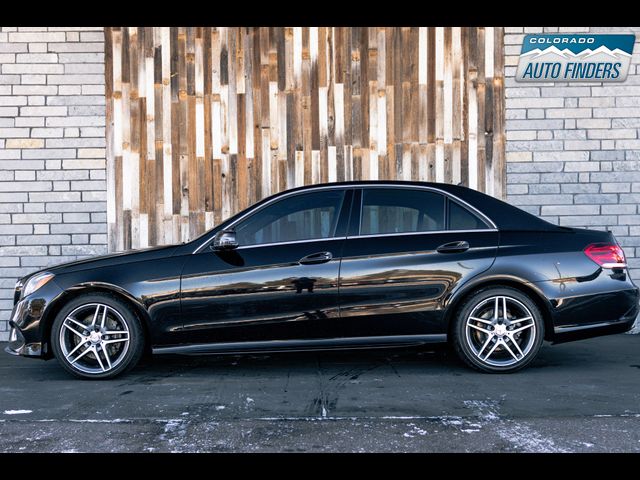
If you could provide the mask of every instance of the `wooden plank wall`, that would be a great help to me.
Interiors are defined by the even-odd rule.
[[[356,179],[410,179],[464,184],[499,197],[504,197],[504,121],[502,28],[379,27],[239,27],[114,27],[106,29],[106,66],[109,245],[112,251],[185,241],[195,237],[232,214],[273,193],[300,185]]]

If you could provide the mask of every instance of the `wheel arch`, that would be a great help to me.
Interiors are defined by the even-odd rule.
[[[515,288],[528,296],[536,305],[540,310],[543,317],[545,334],[544,339],[548,341],[554,341],[554,327],[551,312],[551,307],[544,295],[535,285],[517,277],[505,276],[500,276],[482,279],[466,285],[459,290],[453,293],[446,302],[445,324],[448,332],[448,338],[452,338],[451,333],[454,324],[453,320],[461,303],[467,298],[479,290],[491,287],[503,286]]]
[[[94,293],[108,293],[115,296],[129,306],[133,312],[138,318],[143,329],[145,345],[144,349],[146,354],[151,352],[150,338],[150,315],[142,303],[127,291],[115,285],[104,283],[99,283],[93,282],[86,284],[79,284],[65,290],[49,307],[41,320],[41,329],[43,341],[47,343],[47,351],[44,358],[51,358],[53,354],[50,344],[50,339],[52,327],[55,319],[59,312],[71,301],[79,296]]]

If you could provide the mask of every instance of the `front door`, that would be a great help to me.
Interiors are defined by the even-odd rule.
[[[184,339],[189,342],[206,343],[322,338],[326,322],[339,316],[338,280],[340,261],[344,244],[352,190],[329,189],[290,195],[267,205],[233,226],[239,246],[235,250],[217,251],[207,248],[189,258],[183,271],[181,297]]]
[[[368,187],[357,191],[354,202],[353,222],[343,252],[340,282],[341,299],[340,324],[346,335],[353,336],[426,335],[447,333],[443,318],[443,304],[449,293],[459,284],[489,268],[495,259],[498,243],[498,232],[465,207],[437,191],[417,188],[385,187]]]

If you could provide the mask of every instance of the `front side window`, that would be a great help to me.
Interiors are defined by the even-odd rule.
[[[344,190],[328,190],[296,195],[277,201],[254,214],[236,226],[236,236],[239,246],[329,238],[334,235],[344,196]]]
[[[360,228],[360,235],[370,235],[394,233],[439,231],[445,229],[445,197],[438,193],[424,190],[383,188],[372,188],[363,190],[362,212]]]

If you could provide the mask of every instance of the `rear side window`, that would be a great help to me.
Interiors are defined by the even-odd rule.
[[[449,230],[466,230],[485,229],[489,227],[482,220],[460,205],[453,201],[449,201]]]
[[[360,235],[370,235],[394,233],[433,231],[444,230],[445,226],[444,205],[445,200],[442,194],[423,190],[383,188],[372,188],[363,190],[362,210],[360,228]]]

